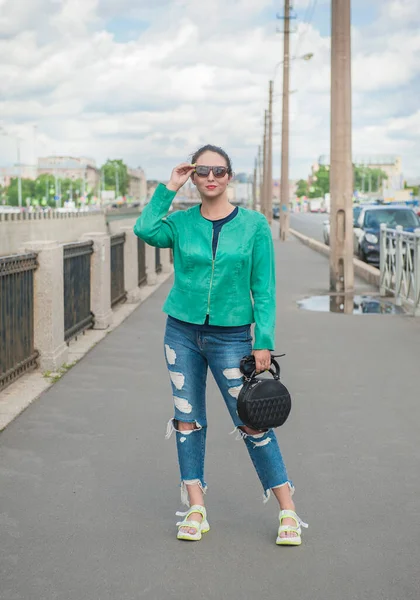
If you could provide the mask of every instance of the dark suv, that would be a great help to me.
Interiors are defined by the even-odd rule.
[[[367,262],[375,264],[379,264],[380,251],[379,247],[380,231],[380,225],[385,223],[388,228],[394,229],[398,226],[402,226],[404,231],[411,232],[420,227],[420,220],[413,210],[404,206],[384,206],[382,205],[363,208],[355,225],[354,232],[354,249],[359,258]]]

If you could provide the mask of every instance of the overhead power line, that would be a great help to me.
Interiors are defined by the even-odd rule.
[[[315,12],[317,6],[318,0],[309,0],[306,8],[304,16],[302,21],[306,26],[303,31],[299,33],[296,43],[296,47],[295,54],[298,55],[300,47],[303,41],[309,30],[310,25],[312,24]]]

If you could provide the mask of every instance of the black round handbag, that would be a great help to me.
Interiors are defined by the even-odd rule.
[[[269,372],[274,378],[264,378],[256,376],[255,361],[253,356],[248,356],[243,358],[240,364],[240,369],[243,374],[244,384],[240,391],[237,402],[237,406],[238,414],[243,423],[253,429],[260,430],[274,428],[278,427],[284,424],[288,417],[291,409],[291,399],[290,394],[286,387],[280,381],[280,367],[273,355],[271,358],[271,365],[276,369],[270,368]]]

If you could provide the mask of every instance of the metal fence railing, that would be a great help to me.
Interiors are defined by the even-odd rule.
[[[64,317],[65,341],[67,342],[79,334],[93,326],[94,322],[94,317],[91,311],[91,256],[93,252],[93,241],[88,241],[79,243],[65,244],[63,248],[64,301]]]
[[[138,238],[138,285],[140,286],[146,283],[147,278],[146,273],[146,247],[145,243],[142,239]]]
[[[124,246],[126,237],[126,233],[122,233],[111,236],[111,306],[113,307],[118,303],[125,300],[127,295],[125,290],[124,273]]]
[[[395,297],[395,303],[399,306],[405,304],[410,308],[415,316],[420,316],[420,229],[413,233],[404,231],[400,225],[395,229],[390,229],[381,224],[380,245],[380,292],[382,296],[389,294]]]
[[[160,248],[156,247],[155,250],[155,270],[157,274],[162,272],[162,267],[160,255]]]
[[[38,353],[34,347],[34,272],[37,267],[37,258],[36,254],[18,255],[0,257],[0,391],[19,377],[37,366]]]

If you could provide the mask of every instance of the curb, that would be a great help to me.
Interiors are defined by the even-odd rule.
[[[69,365],[57,373],[47,375],[38,369],[21,377],[0,393],[0,433],[30,405],[52,386],[113,330],[119,327],[135,310],[167,281],[173,274],[173,267],[170,272],[158,274],[156,285],[150,286],[146,285],[140,288],[140,298],[138,302],[119,304],[113,311],[113,317],[111,325],[105,330],[90,329],[69,344]]]
[[[367,282],[373,286],[380,288],[380,272],[377,268],[367,264],[357,258],[353,258],[354,270],[355,275]],[[329,257],[330,255],[330,247],[314,239],[304,235],[293,229],[289,229],[290,233],[307,246],[319,253]]]

